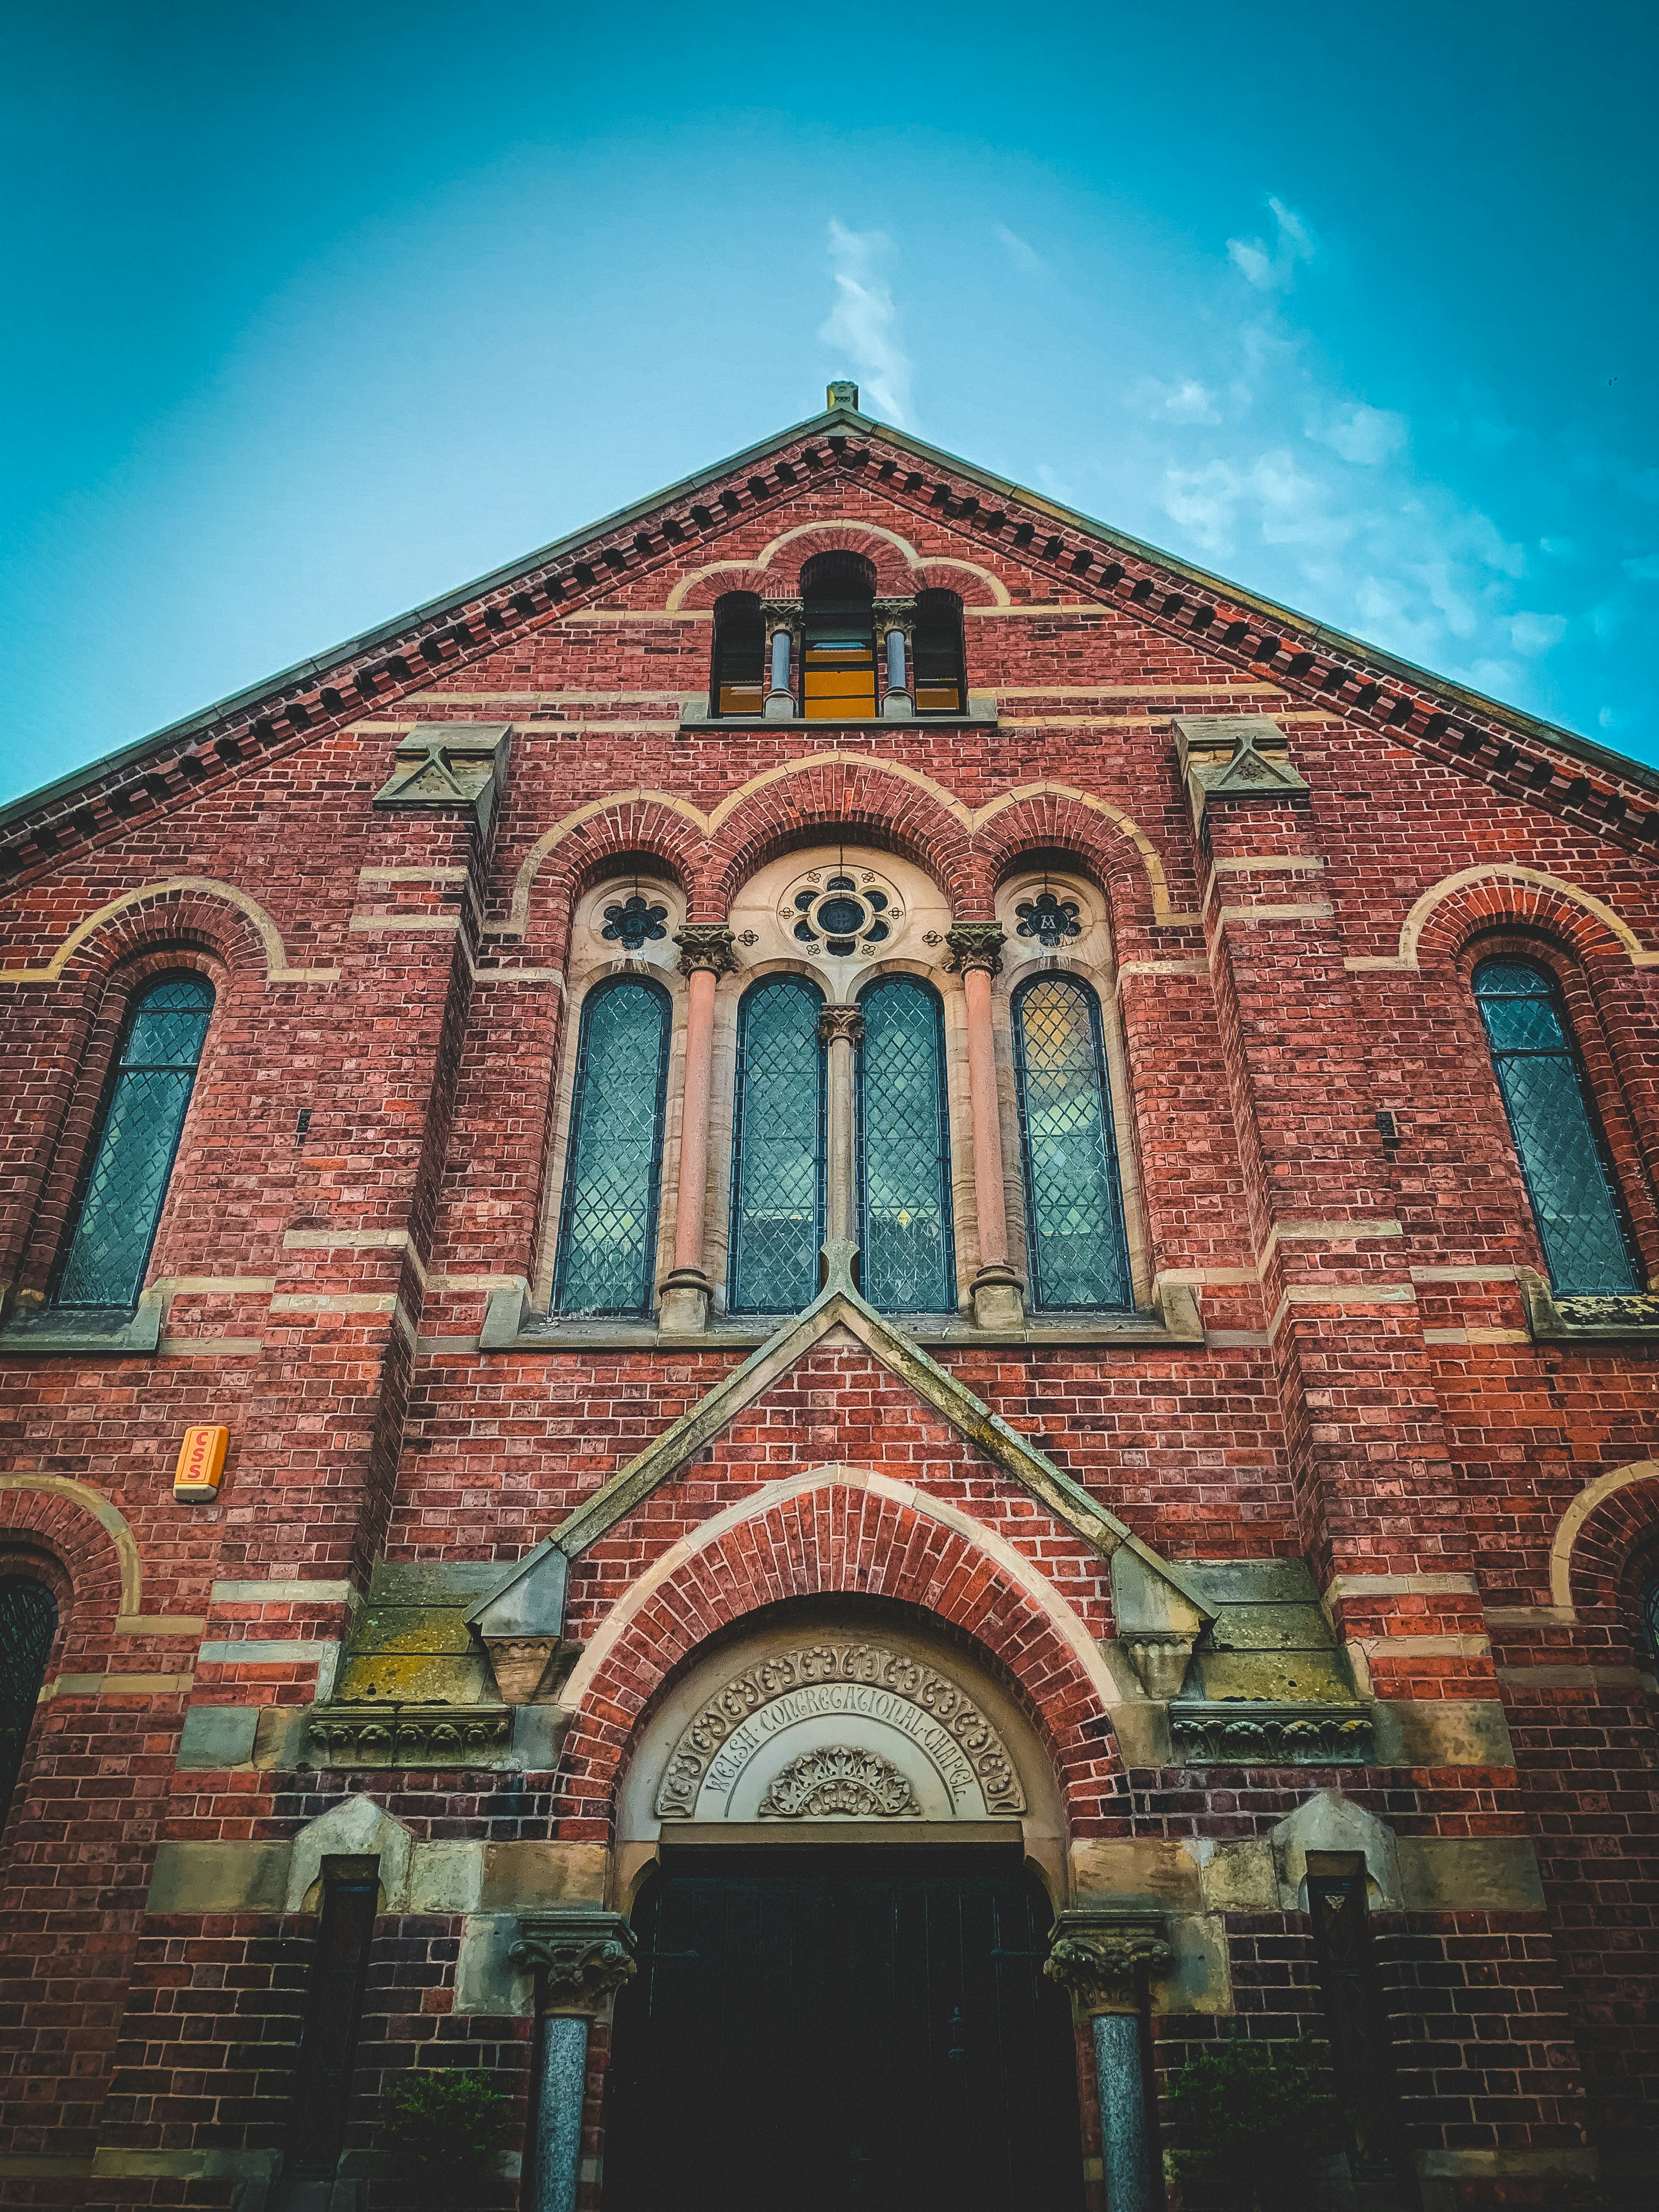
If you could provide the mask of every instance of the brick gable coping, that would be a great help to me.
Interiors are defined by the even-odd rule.
[[[0,884],[19,884],[47,870],[61,853],[82,853],[120,835],[133,818],[179,806],[249,768],[391,707],[558,617],[603,599],[618,582],[675,562],[685,547],[713,544],[733,524],[833,471],[870,478],[897,507],[944,520],[1080,594],[1079,605],[1119,605],[1155,631],[1180,637],[1243,671],[1261,670],[1291,696],[1328,708],[1432,760],[1473,773],[1505,798],[1522,799],[1635,848],[1659,844],[1659,773],[1306,617],[841,404],[690,478],[245,690],[0,810]]]

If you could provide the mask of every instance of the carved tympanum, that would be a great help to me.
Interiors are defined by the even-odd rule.
[[[841,1816],[890,1819],[920,1815],[921,1810],[908,1779],[895,1766],[875,1753],[848,1746],[836,1746],[805,1753],[785,1765],[769,1785],[757,1808],[761,1818],[806,1819]]]
[[[948,1735],[972,1768],[989,1813],[1018,1814],[1026,1809],[1023,1789],[1009,1753],[990,1720],[956,1682],[909,1655],[876,1643],[823,1643],[775,1655],[744,1669],[710,1698],[683,1732],[669,1760],[656,1799],[659,1818],[692,1819],[708,1768],[727,1741],[750,1717],[778,1698],[820,1687],[828,1694],[849,1685],[872,1694],[872,1717],[881,1717],[874,1700],[885,1695],[922,1711]],[[825,1694],[823,1711],[855,1718],[861,1708],[857,1698]]]

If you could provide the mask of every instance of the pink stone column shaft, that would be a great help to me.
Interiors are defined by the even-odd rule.
[[[685,1064],[673,1255],[673,1269],[702,1272],[708,1171],[713,1035],[717,976],[710,967],[695,967],[687,979],[687,1020]]]
[[[973,1133],[973,1157],[981,1267],[1007,1265],[1008,1243],[992,1013],[992,976],[985,966],[969,967],[963,977],[966,1005],[969,1083]]]

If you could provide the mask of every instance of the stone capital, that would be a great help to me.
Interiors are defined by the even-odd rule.
[[[679,969],[688,976],[699,970],[707,970],[718,976],[735,972],[738,966],[734,933],[726,924],[687,924],[675,934],[674,943],[679,947]]]
[[[593,2014],[600,2011],[617,1990],[635,1973],[634,1935],[627,1921],[619,1915],[599,1910],[572,1910],[522,1913],[518,1937],[507,1954],[514,1966],[538,1975],[538,2007],[544,2014]]]
[[[1079,2012],[1085,2014],[1135,2010],[1140,1978],[1164,1973],[1174,1960],[1162,1915],[1103,1911],[1079,1906],[1060,1913],[1052,1929],[1050,1951],[1042,1972],[1070,1991]]]
[[[864,1018],[855,1006],[831,1005],[824,1007],[819,1018],[818,1032],[820,1042],[826,1046],[843,1041],[855,1046],[862,1040],[865,1027]]]
[[[1006,936],[1000,926],[994,921],[958,923],[947,933],[945,941],[951,951],[945,964],[958,974],[978,969],[994,977],[1001,971],[1001,952]]]

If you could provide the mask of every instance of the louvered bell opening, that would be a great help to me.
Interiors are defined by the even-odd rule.
[[[723,595],[715,608],[715,637],[712,690],[714,713],[719,716],[759,715],[764,711],[765,634],[759,597],[754,593],[737,592]]]
[[[917,595],[913,648],[915,711],[919,713],[962,713],[965,704],[965,675],[962,601],[957,593],[945,590],[925,590]]]
[[[830,552],[806,562],[800,577],[805,614],[804,713],[807,719],[842,720],[874,717],[876,711],[876,661],[872,605],[876,579],[873,564],[857,554]]]

